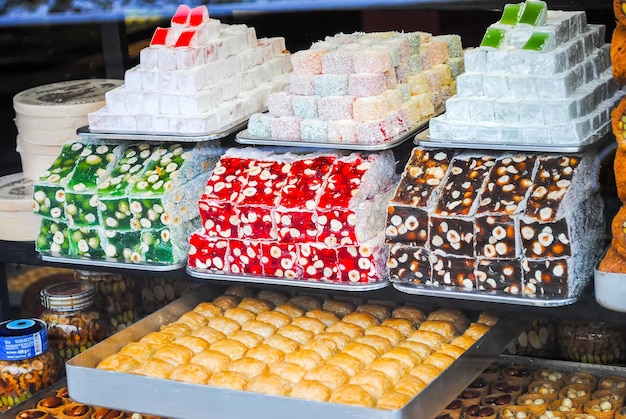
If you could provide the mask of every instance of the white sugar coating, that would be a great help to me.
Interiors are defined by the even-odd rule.
[[[270,127],[271,137],[274,138],[284,140],[299,140],[301,135],[300,130],[301,119],[293,116],[285,116],[283,117],[278,117],[270,119]]]
[[[311,119],[318,118],[318,112],[317,108],[318,96],[306,96],[294,95],[292,99],[292,104],[294,115],[300,118],[305,119]]]
[[[355,97],[374,96],[384,93],[387,89],[387,75],[380,73],[364,73],[360,74],[350,74],[348,81],[348,94]]]
[[[322,74],[349,74],[354,73],[354,67],[353,63],[354,59],[352,52],[343,50],[329,50],[322,58]]]
[[[294,111],[292,105],[293,94],[283,91],[270,96],[268,99],[268,111],[274,116],[280,117],[281,116],[294,116]]]
[[[290,76],[289,87],[289,91],[294,94],[298,95],[302,95],[309,96],[315,95],[315,80],[314,76],[310,75],[300,75],[293,73]]]
[[[327,97],[321,97],[318,101],[318,112],[320,119],[327,121],[353,119],[353,114],[352,110],[353,108],[354,98],[350,96],[331,96]]]
[[[322,74],[314,76],[314,95],[322,97],[329,96],[340,96],[348,94],[348,75],[344,74]]]
[[[357,122],[351,119],[347,119],[345,120],[337,120],[328,122],[328,135],[329,141],[340,143],[358,143],[357,128],[359,125]]]
[[[319,142],[328,142],[328,122],[322,120],[316,119],[302,119],[301,124],[301,136],[302,140],[306,141]]]

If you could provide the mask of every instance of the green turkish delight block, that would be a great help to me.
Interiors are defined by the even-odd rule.
[[[82,228],[69,228],[69,235],[68,235],[70,247],[70,254],[73,256],[86,257],[100,259],[104,258],[105,254],[102,244],[101,238],[99,233],[100,229],[96,228],[80,227]]]
[[[504,29],[493,27],[489,27],[486,32],[481,42],[480,46],[483,47],[499,49],[503,45],[506,33]]]
[[[200,218],[169,228],[144,230],[141,234],[141,245],[143,260],[152,263],[177,263],[186,260],[188,252],[188,241],[191,233],[200,227]]]
[[[129,145],[123,152],[121,157],[108,176],[98,184],[98,192],[100,196],[123,196],[129,188],[134,183],[150,160],[154,152],[159,147],[146,143]]]
[[[107,242],[105,249],[105,254],[107,258],[122,262],[133,263],[137,263],[142,262],[142,258],[140,250],[141,236],[141,231],[119,231],[109,230],[104,232]]]
[[[84,148],[67,184],[68,190],[78,192],[91,191],[95,191],[98,184],[107,177],[110,169],[118,160],[118,153],[124,148],[119,145],[89,144]]]
[[[35,242],[37,251],[44,254],[59,255],[68,256],[70,252],[68,233],[68,228],[67,224],[63,222],[45,218],[42,218],[40,228],[40,230]]]
[[[98,225],[100,221],[98,210],[99,210],[99,203],[96,195],[89,193],[84,194],[72,192],[66,192],[66,198],[65,213],[68,224],[73,227],[85,227]]]
[[[547,4],[543,1],[529,0],[524,3],[523,10],[518,22],[518,24],[528,25],[532,26],[536,26],[545,25],[547,18]]]
[[[66,180],[67,176],[71,174],[81,154],[85,147],[85,143],[77,142],[65,144],[62,148],[61,151],[49,168],[40,175],[38,182],[44,182],[50,184],[64,184]]]
[[[66,194],[65,193],[64,188],[57,185],[49,185],[36,183],[33,188],[33,212],[39,215],[56,219],[60,219],[64,217],[64,211]]]
[[[554,38],[552,34],[544,32],[533,32],[528,40],[522,47],[523,50],[537,51],[541,52],[550,50],[554,48],[555,44]]]
[[[205,173],[212,169],[221,155],[220,149],[215,146],[205,142],[196,144],[174,144],[160,147],[155,153],[156,158],[151,161],[128,193],[132,196],[138,195],[147,196],[154,195],[158,196],[177,188],[200,174]]]
[[[166,227],[172,223],[172,214],[166,214],[161,197],[156,197],[154,198],[130,198],[130,202],[129,206],[132,218],[130,225],[133,230],[148,229],[157,229]]]
[[[499,22],[502,24],[507,25],[513,26],[517,24],[521,16],[523,7],[523,3],[519,3],[515,4],[505,4],[502,16]]]
[[[100,213],[103,227],[108,230],[129,230],[131,227],[131,221],[132,217],[129,200],[127,197],[110,197],[105,198],[100,198],[99,203]]]

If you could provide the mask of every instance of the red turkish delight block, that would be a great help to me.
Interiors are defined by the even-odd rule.
[[[251,161],[250,159],[244,159],[233,157],[222,157],[214,169],[212,174],[207,183],[202,199],[236,202],[239,194],[246,179],[244,171],[249,165]]]
[[[318,241],[325,244],[330,247],[343,246],[355,244],[358,242],[355,227],[357,216],[354,211],[347,209],[342,210],[318,210],[318,214],[317,223],[319,227],[319,232]]]
[[[302,273],[303,279],[324,282],[337,282],[339,278],[338,273],[338,263],[337,253],[335,249],[327,247],[321,244],[310,243],[299,245],[299,264],[302,268]]]
[[[174,45],[175,49],[176,48],[196,47],[198,44],[198,38],[196,30],[185,30],[180,33]]]
[[[527,204],[525,215],[539,221],[548,222],[556,220],[558,210],[571,186],[574,173],[580,162],[580,158],[575,156],[556,156],[541,159],[532,189]]]
[[[261,245],[259,241],[247,240],[231,239],[229,242],[230,250],[228,258],[229,270],[231,274],[238,274],[262,276],[263,272]]]
[[[204,229],[204,233],[209,237],[234,238],[238,238],[238,230],[239,218],[237,209],[231,203],[225,202],[199,200],[199,210]]]
[[[239,217],[239,232],[238,237],[244,239],[271,240],[275,240],[277,236],[276,229],[273,222],[273,216],[270,208],[265,207],[246,205],[241,205],[237,207]]]
[[[192,8],[189,13],[189,20],[188,24],[192,27],[196,27],[209,20],[209,13],[207,7],[204,5],[203,5]]]
[[[521,220],[520,225],[520,234],[525,256],[531,258],[553,258],[567,256],[571,256],[571,251],[569,233],[568,227],[566,219],[561,220],[549,223],[529,222]]]
[[[385,239],[387,243],[402,243],[425,248],[428,242],[429,226],[429,215],[427,211],[419,208],[414,208],[409,206],[393,205],[388,206],[387,221],[387,226],[385,232]]]
[[[180,4],[171,19],[171,26],[186,26],[189,20],[189,16],[191,12],[191,9],[188,5]]]
[[[262,260],[264,275],[268,277],[275,277],[291,279],[298,279],[301,275],[301,270],[298,264],[298,247],[294,244],[290,244],[274,242],[262,242],[261,246]]]
[[[193,269],[204,270],[216,272],[228,272],[228,267],[227,262],[228,244],[227,240],[211,238],[199,232],[193,232],[190,237],[190,245],[188,253],[188,266]]]
[[[382,247],[367,243],[356,246],[342,246],[337,248],[337,255],[339,271],[339,281],[343,283],[363,283],[380,282],[386,278],[386,272],[385,267],[387,258],[383,256]]]
[[[451,218],[432,216],[430,220],[430,250],[440,250],[447,254],[456,255],[465,255],[474,256],[474,224],[472,220],[456,218]]]
[[[417,207],[426,207],[433,197],[434,193],[441,185],[446,175],[451,160],[454,154],[452,151],[442,150],[427,150],[415,147],[406,165],[401,178],[391,202],[401,204]]]
[[[524,277],[524,283],[523,294],[530,296],[569,296],[570,292],[568,283],[569,269],[567,258],[559,258],[555,259],[546,259],[542,260],[522,259],[522,266]]]
[[[280,191],[284,185],[287,173],[288,165],[282,162],[276,161],[252,160],[249,165],[245,170],[246,180],[241,189],[237,203],[239,205],[264,205],[272,207],[276,205],[280,196]]]
[[[435,211],[436,214],[445,215],[455,215],[466,216],[472,214],[475,210],[476,200],[486,177],[495,163],[493,158],[488,156],[482,157],[473,157],[455,158],[452,163],[450,169],[446,182],[441,191]]]
[[[349,158],[336,160],[328,176],[328,180],[319,200],[318,208],[323,209],[339,208],[344,209],[349,207],[352,200],[358,193],[362,178],[369,168],[371,164],[361,156],[353,153]]]
[[[430,252],[422,248],[399,243],[393,244],[390,248],[390,254],[387,263],[390,279],[392,282],[424,284],[431,279],[432,273],[432,267],[430,261]]]
[[[513,217],[506,215],[489,215],[475,218],[476,244],[475,252],[477,256],[489,258],[514,258],[520,254],[517,243],[515,221]]]
[[[480,290],[497,291],[501,291],[512,294],[520,294],[522,290],[522,273],[520,259],[489,259],[479,258],[476,269],[476,274],[477,288]]]
[[[170,28],[157,27],[152,37],[150,42],[150,46],[166,46],[172,44],[172,36],[170,32]]]
[[[281,191],[279,205],[288,208],[302,208],[310,210],[316,208],[326,177],[330,171],[336,158],[335,156],[320,156],[312,158],[305,158],[292,163],[284,185]]]
[[[291,210],[279,208],[275,210],[274,215],[278,241],[284,243],[293,243],[314,242],[318,241],[319,228],[316,222],[317,218],[317,214],[313,211],[297,210]]]
[[[494,167],[491,171],[481,198],[477,213],[517,214],[523,209],[522,205],[533,182],[532,178],[536,157],[532,155],[517,155],[513,157],[507,157],[497,161]]]
[[[433,252],[431,255],[432,270],[433,269],[431,281],[426,283],[429,285],[445,287],[460,288],[467,290],[471,290],[476,289],[476,282],[475,271],[476,263],[475,258],[471,258],[445,255]]]

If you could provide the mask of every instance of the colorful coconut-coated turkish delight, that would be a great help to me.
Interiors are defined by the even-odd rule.
[[[465,72],[457,77],[457,92],[446,102],[446,113],[430,120],[429,133],[431,138],[465,143],[518,144],[538,145],[583,144],[610,131],[610,113],[624,95],[613,77],[609,44],[605,43],[606,29],[603,25],[588,24],[585,11],[548,11],[545,1],[529,0],[522,3],[506,5],[500,20],[488,27],[479,47],[466,50],[464,56]]]
[[[203,193],[206,182],[221,154],[218,148],[210,144],[123,142],[85,140],[66,145],[53,165],[41,177],[34,187],[34,212],[42,216],[41,230],[36,242],[36,248],[40,253],[56,257],[85,258],[111,262],[176,264],[186,260],[189,234],[199,227],[198,197]]]
[[[386,152],[367,156],[356,153],[348,155],[330,153],[318,153],[309,155],[277,154],[249,149],[231,149],[221,159],[207,183],[205,191],[198,203],[203,226],[191,235],[188,265],[189,269],[202,272],[275,277],[334,283],[365,283],[386,280],[387,249],[383,240],[387,204],[395,176],[395,164],[392,153]]]
[[[582,290],[592,273],[590,267],[603,248],[604,224],[602,205],[595,183],[598,175],[593,154],[549,155],[534,153],[451,151],[422,149],[415,147],[387,209],[386,243],[390,246],[388,265],[391,281],[461,291],[508,293],[530,298],[568,298]]]
[[[284,39],[279,37],[257,39],[255,29],[242,24],[227,25],[210,16],[205,5],[192,8],[182,4],[172,19],[170,27],[160,27],[155,30],[149,46],[140,51],[140,64],[126,71],[123,85],[107,93],[105,107],[89,114],[89,128],[96,132],[148,133],[165,134],[198,135],[218,133],[232,126],[250,115],[267,107],[270,93],[281,91],[288,82],[288,76],[291,70],[290,55],[285,49]]]
[[[424,32],[401,33],[397,32],[368,33],[339,34],[314,43],[309,49],[295,52],[291,57],[293,70],[287,87],[282,91],[270,94],[267,114],[253,114],[248,125],[248,133],[252,137],[311,142],[379,144],[392,140],[427,120],[443,109],[444,103],[456,90],[455,78],[463,72],[462,49],[460,35],[433,36]]]

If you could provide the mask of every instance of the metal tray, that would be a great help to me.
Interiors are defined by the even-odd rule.
[[[390,285],[390,281],[386,280],[374,283],[364,283],[344,284],[328,283],[310,280],[300,280],[272,277],[268,277],[245,275],[240,275],[213,273],[204,272],[193,269],[187,266],[187,273],[192,277],[201,279],[223,281],[273,285],[284,285],[298,287],[343,291],[353,291],[358,292],[379,290]]]
[[[200,142],[218,140],[240,131],[246,127],[249,118],[248,116],[237,121],[232,124],[221,129],[217,132],[187,135],[171,133],[148,133],[126,132],[114,132],[96,131],[90,130],[88,126],[81,127],[77,130],[77,134],[83,138],[94,139],[99,140],[103,139],[114,140],[126,140],[133,141],[138,140],[142,141],[163,142]]]
[[[567,361],[546,359],[511,355],[500,355],[495,362],[508,366],[515,365],[527,367],[531,369],[541,369],[548,368],[555,369],[567,373],[576,373],[580,372],[587,373],[594,376],[599,379],[605,376],[615,376],[626,377],[626,368],[622,366],[595,364]]]
[[[414,144],[418,145],[422,147],[431,148],[466,149],[500,151],[538,152],[553,153],[573,153],[584,152],[595,147],[600,147],[607,142],[612,141],[610,133],[610,122],[603,127],[585,141],[579,143],[563,144],[552,144],[554,145],[542,144],[505,143],[471,142],[453,141],[445,139],[432,139],[429,135],[429,130],[425,130],[417,134],[414,139]]]
[[[326,149],[330,148],[335,149],[365,151],[377,151],[388,150],[406,142],[417,133],[428,128],[429,119],[418,124],[406,132],[390,140],[383,143],[370,144],[354,143],[320,142],[289,140],[282,140],[267,138],[252,137],[246,129],[238,133],[235,138],[236,142],[242,144],[276,146],[300,147]]]
[[[107,356],[116,352],[128,342],[136,341],[149,332],[158,330],[161,325],[171,322],[203,301],[211,298],[212,290],[205,285],[183,297],[66,362],[67,383],[71,398],[79,402],[121,410],[173,417],[180,419],[206,417],[210,407],[210,417],[222,417],[232,419],[258,417],[261,411],[275,419],[320,419],[371,418],[382,419],[419,418],[434,417],[488,366],[505,348],[507,344],[527,327],[528,321],[509,315],[505,316],[437,378],[401,410],[389,411],[288,398],[179,382],[168,380],[95,369],[96,365]]]
[[[581,297],[585,286],[581,287],[579,292],[575,295],[570,297],[547,297],[543,296],[529,297],[518,296],[500,291],[479,291],[475,290],[467,291],[443,287],[432,287],[420,284],[415,284],[393,283],[394,288],[404,293],[422,296],[438,297],[459,299],[473,301],[510,304],[539,307],[558,307],[572,304],[578,301]]]
[[[172,271],[180,269],[187,265],[186,261],[179,262],[175,264],[142,263],[132,263],[118,262],[88,258],[60,257],[41,254],[39,256],[42,261],[49,262],[73,265],[87,265],[95,267],[101,267],[125,269],[131,270],[146,271],[161,272]]]

